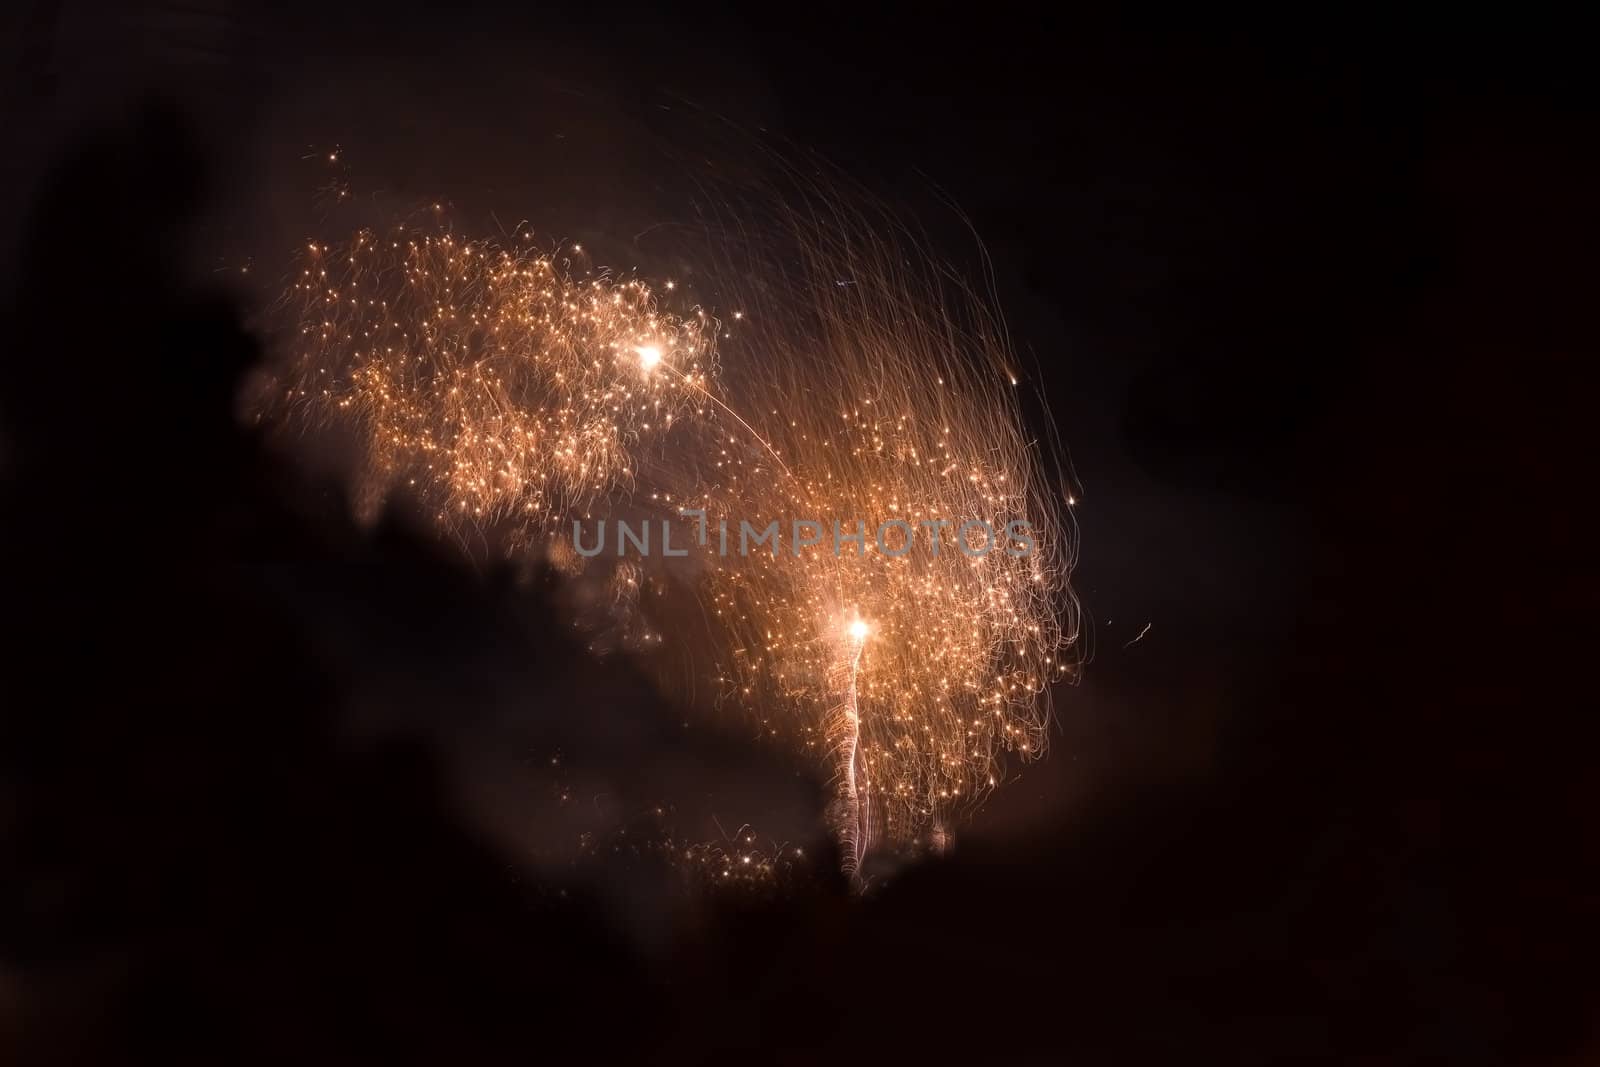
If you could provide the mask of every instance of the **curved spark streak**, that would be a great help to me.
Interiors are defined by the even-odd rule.
[[[868,771],[861,758],[859,704],[857,697],[857,683],[861,654],[865,644],[866,627],[858,620],[849,627],[847,680],[838,714],[838,729],[841,735],[839,781],[842,794],[836,799],[832,829],[840,843],[842,871],[854,881],[859,881],[861,865],[871,844],[871,805],[868,796]]]
[[[759,442],[783,471],[786,477],[793,478],[793,473],[785,463],[772,444],[764,437],[740,415],[719,398],[669,364],[665,364],[669,370],[678,375],[680,379],[720,409]]]

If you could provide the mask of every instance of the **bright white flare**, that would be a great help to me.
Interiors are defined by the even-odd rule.
[[[662,353],[659,347],[653,346],[641,346],[636,349],[639,356],[641,365],[645,370],[653,369],[662,359]]]
[[[859,642],[864,641],[868,635],[870,629],[867,622],[860,619],[853,620],[849,627],[849,632],[852,639]]]

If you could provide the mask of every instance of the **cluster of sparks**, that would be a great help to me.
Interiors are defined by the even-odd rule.
[[[577,279],[555,255],[457,238],[448,232],[417,232],[400,227],[386,236],[363,230],[342,246],[308,243],[305,262],[288,298],[298,320],[295,362],[283,400],[319,420],[341,421],[360,428],[366,455],[363,490],[378,501],[402,482],[436,505],[440,522],[488,525],[509,520],[531,526],[589,513],[592,506],[631,486],[634,450],[645,438],[666,433],[695,392],[705,390],[715,325],[702,312],[682,321],[660,311],[653,293],[639,280]],[[640,372],[642,351],[659,360],[668,352],[681,374],[673,380]]]
[[[587,270],[575,245],[541,250],[523,230],[502,241],[463,240],[439,226],[357,234],[342,244],[311,243],[285,303],[292,313],[288,352],[275,385],[274,413],[351,433],[364,451],[360,477],[369,502],[403,490],[452,534],[504,530],[520,551],[538,551],[569,572],[602,562],[577,558],[566,545],[574,522],[643,509],[667,520],[696,508],[711,529],[807,520],[867,531],[860,544],[726,554],[703,550],[689,582],[711,625],[705,671],[770,734],[812,753],[834,782],[828,815],[848,873],[876,846],[941,845],[953,817],[1000,781],[1006,753],[1033,758],[1046,747],[1050,686],[1072,671],[1078,630],[1070,591],[1071,529],[1064,494],[1047,472],[1051,454],[1024,431],[1015,366],[1003,325],[975,295],[854,216],[801,231],[800,252],[772,277],[721,286],[733,309],[673,308],[677,286]],[[1014,519],[1029,524],[1032,552],[960,552],[957,527],[971,519],[1003,532]],[[885,553],[874,535],[889,520],[908,522],[913,536]],[[640,582],[641,561],[615,564],[613,581]]]

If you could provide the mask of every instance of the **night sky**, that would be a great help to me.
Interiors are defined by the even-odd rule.
[[[1578,371],[1594,354],[1596,148],[1584,41],[1573,27],[1492,21],[1120,19],[1068,10],[787,8],[766,13],[294,4],[80,5],[57,0],[5,13],[7,178],[0,413],[0,1061],[862,1063],[1587,1063],[1596,1058],[1592,752],[1564,726],[1588,702],[1593,560],[1583,545],[1592,398]],[[602,246],[682,215],[688,194],[674,169],[731,127],[816,153],[921,222],[941,252],[973,262],[957,204],[991,256],[999,304],[1071,458],[1082,544],[1074,583],[1094,627],[1082,684],[1058,691],[1052,749],[961,826],[949,857],[902,868],[858,899],[824,860],[772,891],[696,893],[649,849],[655,805],[691,837],[712,817],[821,846],[819,784],[729,724],[692,724],[623,658],[589,657],[552,583],[462,557],[405,520],[358,527],[338,482],[241,427],[236,396],[261,354],[256,277],[317,227],[442,199],[472,225],[530,217]],[[337,177],[362,203],[331,209],[319,191]]]

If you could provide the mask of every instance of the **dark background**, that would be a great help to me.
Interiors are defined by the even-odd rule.
[[[1110,20],[1065,10],[673,12],[196,3],[155,8],[43,2],[7,11],[7,292],[0,402],[4,697],[0,739],[0,1056],[23,1063],[198,1056],[213,1062],[767,1061],[1585,1063],[1595,1058],[1591,750],[1559,726],[1588,704],[1593,598],[1581,536],[1591,395],[1577,369],[1593,352],[1595,140],[1583,40],[1574,27],[1505,22]],[[391,204],[450,197],[465,213],[550,208],[604,237],[676,210],[643,145],[676,145],[681,114],[717,115],[823,153],[877,194],[919,212],[941,191],[961,206],[993,256],[999,297],[1081,480],[1079,588],[1095,631],[1083,684],[1058,692],[1055,750],[977,813],[948,858],[902,870],[854,900],[821,860],[776,892],[693,893],[647,843],[710,812],[819,845],[816,784],[737,735],[684,724],[624,662],[590,660],[545,584],[479,568],[399,523],[357,530],[338,489],[238,429],[234,393],[260,355],[238,264],[295,245],[321,182],[301,157],[341,145],[351,189]],[[639,827],[635,816],[670,800],[683,822]],[[933,210],[929,228],[959,254],[960,227]]]

